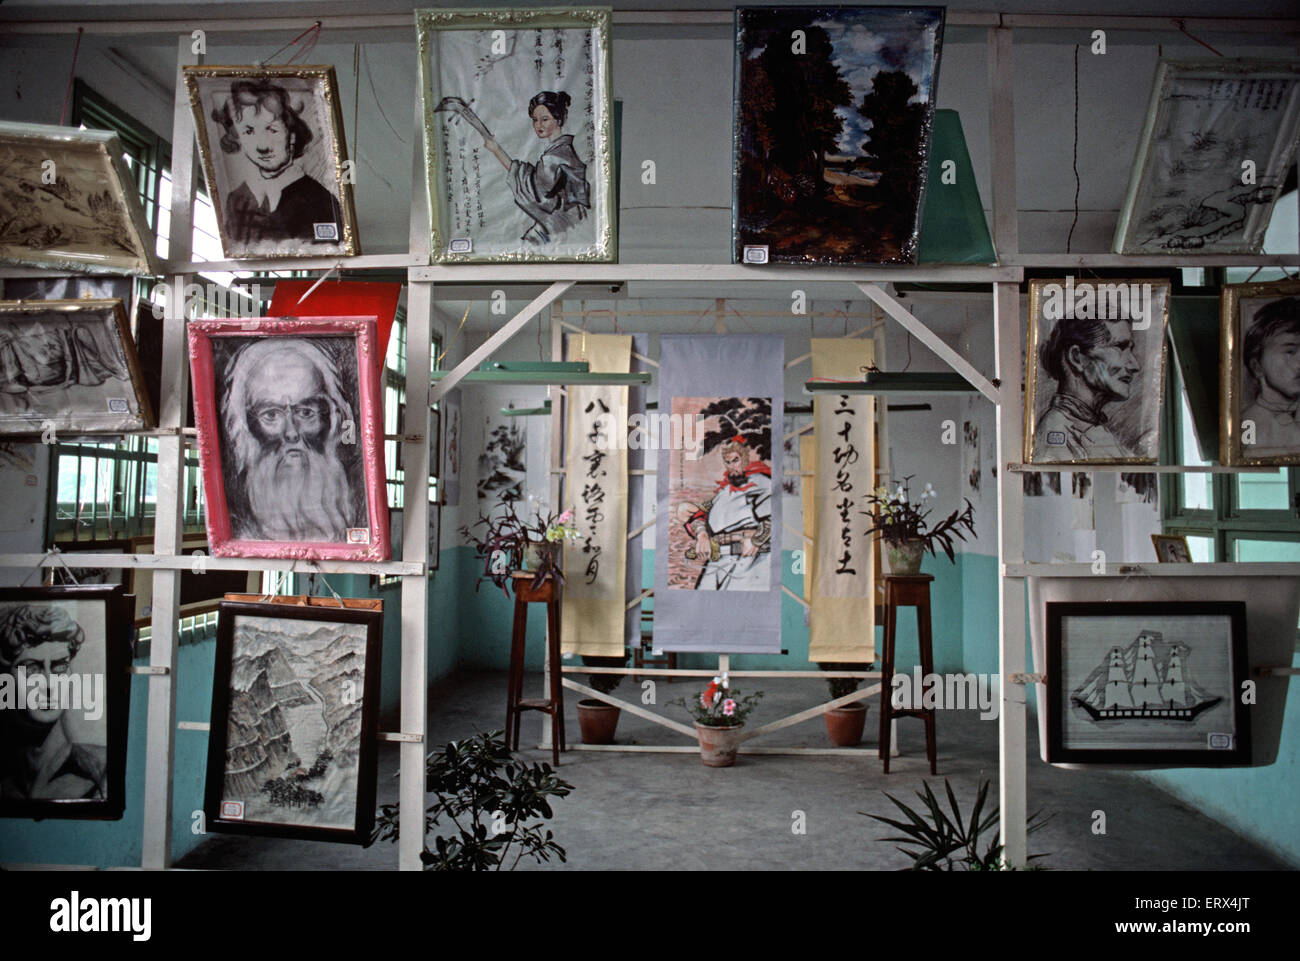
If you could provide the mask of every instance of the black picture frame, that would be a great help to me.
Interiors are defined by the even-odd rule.
[[[1149,602],[1050,602],[1046,604],[1046,667],[1047,763],[1149,764],[1194,767],[1221,767],[1250,764],[1251,748],[1249,705],[1241,703],[1241,683],[1248,679],[1246,604],[1239,601],[1157,601]],[[1167,680],[1173,657],[1160,662],[1161,652],[1151,644],[1174,650],[1150,624],[1169,618],[1228,618],[1229,636],[1222,656],[1230,677],[1202,677],[1183,671],[1179,655],[1180,682],[1198,691],[1199,702],[1144,707],[1135,704],[1128,708],[1104,702],[1101,710],[1079,692],[1087,688],[1087,683],[1072,691],[1065,689],[1073,684],[1066,666],[1065,621],[1069,618],[1119,619],[1109,630],[1124,637],[1132,636],[1140,659],[1143,635],[1156,635],[1157,642],[1146,641],[1154,655],[1151,666],[1160,680],[1162,666]],[[1115,748],[1067,746],[1067,736],[1079,730],[1090,714],[1094,724],[1130,721],[1145,725],[1140,735],[1128,734],[1131,741],[1158,740],[1175,725],[1195,722],[1197,715],[1227,700],[1235,730],[1231,732],[1206,732],[1205,746],[1199,749],[1177,748],[1123,747],[1123,738],[1117,736]],[[1128,671],[1129,652],[1121,650],[1118,662],[1102,663],[1088,679],[1093,680],[1101,670]],[[1210,748],[1211,737],[1232,736],[1231,746]],[[1095,644],[1100,651],[1107,642],[1099,639]],[[1129,679],[1130,693],[1137,680]],[[1098,713],[1110,713],[1110,717],[1097,717]]]
[[[0,711],[0,789],[0,817],[40,819],[121,820],[126,806],[125,781],[128,733],[132,636],[129,598],[122,585],[68,585],[62,586],[0,588],[0,623],[6,618],[12,604],[24,602],[39,605],[57,601],[76,601],[103,604],[103,722],[104,746],[103,797],[87,798],[34,799],[8,796],[13,786],[8,783],[7,761],[10,751],[21,748],[10,742],[9,717],[18,721],[18,711]],[[66,735],[67,729],[61,716],[57,724]],[[70,754],[70,763],[82,763],[76,754]],[[0,652],[0,671],[8,672]],[[81,653],[80,648],[72,658],[74,662]]]
[[[310,606],[227,601],[220,604],[204,800],[205,821],[209,830],[224,833],[336,842],[365,845],[370,839],[375,817],[378,718],[381,676],[382,610],[332,606],[324,603]],[[236,622],[241,616],[338,624],[362,624],[366,629],[360,732],[357,741],[358,759],[354,816],[351,828],[335,828],[230,817],[223,809],[226,760]]]

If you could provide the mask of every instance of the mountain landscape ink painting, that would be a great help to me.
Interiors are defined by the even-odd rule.
[[[738,8],[734,140],[733,261],[765,262],[745,255],[745,247],[768,247],[766,262],[852,264],[915,263],[934,109],[944,8],[864,7]]]

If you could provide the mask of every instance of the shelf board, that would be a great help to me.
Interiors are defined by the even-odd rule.
[[[1170,563],[1144,561],[1131,563],[1107,563],[1105,575],[1095,573],[1093,564],[1088,562],[1054,563],[1050,562],[1010,563],[1002,565],[1002,576],[1009,577],[1121,578],[1154,576],[1163,577],[1226,576],[1255,577],[1277,576],[1300,577],[1300,562]]]
[[[482,383],[530,385],[566,385],[585,386],[598,385],[631,386],[650,384],[651,373],[617,373],[601,372],[573,373],[542,371],[500,370],[475,370],[464,375],[457,383]],[[435,383],[449,375],[450,371],[431,372],[431,381]]]
[[[1118,465],[1100,465],[1086,464],[1070,465],[1052,464],[1042,465],[1023,463],[1009,463],[1006,468],[1013,473],[1081,473],[1104,472],[1167,474],[1276,474],[1280,468],[1272,466],[1228,466],[1213,465],[1203,466],[1122,464]]]
[[[868,373],[862,382],[809,381],[805,383],[804,392],[808,394],[866,394],[879,395],[976,392],[976,388],[958,373],[940,372],[888,372]]]
[[[309,560],[204,556],[203,564],[206,569],[236,571],[288,571],[301,574],[361,574],[422,575],[426,573],[425,564],[398,560],[373,562]],[[190,571],[195,563],[195,555],[116,554],[77,553],[74,557],[67,552],[29,554],[0,554],[0,568],[28,568],[64,566]]]

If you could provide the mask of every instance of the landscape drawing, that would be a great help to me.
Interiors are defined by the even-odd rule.
[[[746,263],[746,246],[767,246],[769,262],[854,263],[913,263],[916,259],[921,209],[927,169],[944,14],[942,8],[791,7],[783,8],[742,8],[737,11],[735,138],[734,260]]]

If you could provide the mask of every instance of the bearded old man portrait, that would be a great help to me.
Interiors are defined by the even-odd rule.
[[[274,337],[243,344],[228,360],[222,375],[219,362],[216,382],[228,384],[219,406],[223,450],[222,465],[232,536],[238,539],[298,542],[347,542],[349,529],[368,527],[365,494],[358,441],[359,401],[355,372],[341,373],[347,353],[331,354],[324,342],[332,338],[290,338]]]

